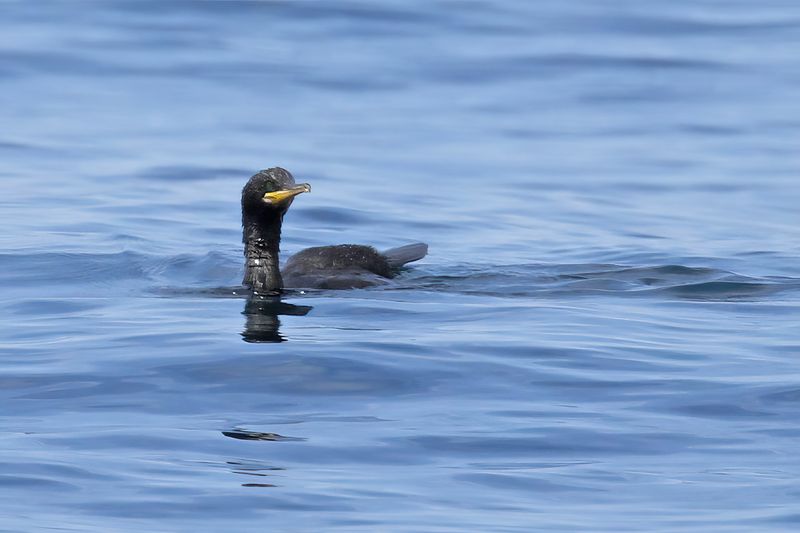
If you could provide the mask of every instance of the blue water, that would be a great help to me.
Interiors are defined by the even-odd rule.
[[[800,97],[800,3],[786,0],[572,1],[135,2],[5,2],[0,10],[0,531],[566,531],[797,531],[800,526]],[[314,189],[296,200],[284,223],[283,256],[308,246],[349,242],[385,247],[428,241],[430,255],[385,287],[359,290],[291,292],[280,301],[248,302],[241,290],[240,189],[252,172],[280,164]]]

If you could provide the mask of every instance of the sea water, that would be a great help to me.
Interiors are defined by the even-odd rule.
[[[7,2],[0,11],[0,531],[121,531],[796,531],[800,526],[800,215],[800,4],[792,1],[448,1],[140,2]],[[284,166],[314,190],[298,198],[284,220],[283,255],[314,245],[361,242],[382,249],[422,240],[430,254],[384,287],[347,291],[292,291],[277,299],[250,301],[243,290],[239,194],[251,173],[272,166]]]

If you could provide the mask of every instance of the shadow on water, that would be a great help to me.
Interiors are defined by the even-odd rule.
[[[263,478],[275,476],[277,472],[285,471],[285,468],[275,466],[265,465],[251,461],[236,461],[232,460],[227,462],[231,473],[239,475],[251,476],[258,478]],[[272,488],[279,486],[273,483],[259,482],[250,482],[241,484],[242,487]]]
[[[272,482],[266,482],[275,480],[266,478],[277,478],[286,468],[274,465],[257,460],[251,459],[237,459],[228,460],[223,462],[211,461],[200,461],[204,467],[212,467],[222,468],[233,474],[250,478],[254,478],[258,481],[241,482],[241,487],[251,487],[272,488],[280,486]]]
[[[246,317],[244,329],[241,334],[244,341],[251,343],[278,343],[288,340],[280,334],[280,315],[299,316],[305,316],[313,307],[290,304],[281,300],[280,296],[267,296],[253,295],[247,300],[242,314]]]
[[[285,436],[274,433],[270,433],[251,431],[239,428],[235,428],[232,430],[222,431],[222,434],[227,437],[239,440],[266,441],[305,441],[306,439],[302,438]]]

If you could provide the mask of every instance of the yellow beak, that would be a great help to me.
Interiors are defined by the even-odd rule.
[[[311,185],[304,183],[288,189],[264,193],[263,200],[268,203],[279,204],[284,202],[300,194],[311,191]]]

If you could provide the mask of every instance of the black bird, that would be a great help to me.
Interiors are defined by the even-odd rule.
[[[281,271],[279,267],[279,248],[283,218],[296,195],[312,190],[309,184],[296,184],[293,177],[287,170],[278,167],[260,171],[251,177],[242,192],[242,217],[245,269],[243,284],[250,287],[256,294],[278,293],[283,287],[337,289],[365,287],[380,284],[395,276],[398,269],[407,263],[423,258],[427,252],[427,244],[416,243],[380,252],[369,246],[349,244],[308,248],[292,256]]]

